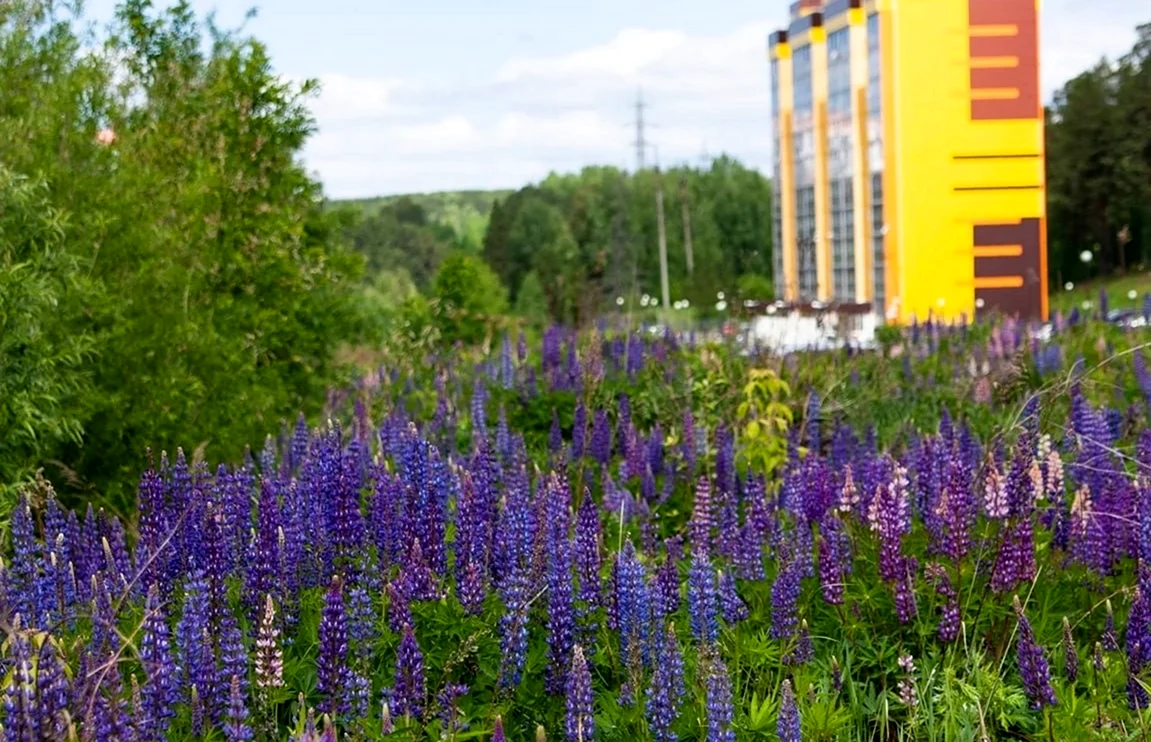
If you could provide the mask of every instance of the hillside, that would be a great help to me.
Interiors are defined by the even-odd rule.
[[[401,194],[361,199],[334,200],[329,204],[334,208],[344,206],[353,206],[363,210],[365,215],[376,213],[381,207],[406,197],[421,207],[431,222],[448,226],[456,234],[472,244],[481,244],[492,206],[496,200],[505,198],[514,191],[508,190],[498,190],[486,191],[475,190],[471,191],[451,191],[416,194]]]

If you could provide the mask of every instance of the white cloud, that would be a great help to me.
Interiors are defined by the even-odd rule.
[[[648,135],[662,162],[695,161],[705,144],[710,153],[729,152],[752,166],[766,169],[770,162],[770,107],[765,39],[782,19],[771,17],[718,36],[695,35],[681,30],[633,28],[621,30],[604,43],[570,53],[507,59],[486,84],[445,85],[416,80],[330,75],[322,77],[323,92],[313,108],[320,130],[305,155],[309,166],[318,171],[330,196],[345,197],[410,191],[519,186],[542,177],[550,170],[573,170],[587,164],[634,164],[632,116],[636,91],[642,89],[648,105]],[[1148,13],[1132,0],[1046,0],[1042,32],[1045,95],[1104,55],[1114,58],[1132,47],[1135,24]]]
[[[330,74],[320,77],[321,93],[312,107],[313,113],[326,124],[334,124],[390,115],[399,112],[395,97],[398,92],[419,90],[419,82],[411,80],[367,77],[355,77],[339,74]]]
[[[534,78],[560,80],[597,75],[635,77],[641,70],[687,44],[691,40],[685,33],[678,31],[652,30],[639,28],[621,30],[609,43],[559,57],[514,59],[506,63],[497,74],[497,80],[505,82]]]

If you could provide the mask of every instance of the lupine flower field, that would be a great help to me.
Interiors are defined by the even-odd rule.
[[[1151,385],[1147,333],[1075,315],[1041,328],[1009,321],[950,326],[929,323],[886,334],[882,351],[745,357],[731,347],[604,327],[577,335],[555,327],[534,343],[510,334],[486,353],[396,354],[377,372],[330,394],[326,420],[288,425],[233,461],[211,466],[182,451],[150,452],[131,517],[65,508],[45,482],[24,494],[12,514],[2,578],[4,733],[12,741],[294,740],[708,740],[1149,740],[1151,717]]]

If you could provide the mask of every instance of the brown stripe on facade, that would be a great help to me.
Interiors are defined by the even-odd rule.
[[[1018,59],[1018,66],[973,69],[971,71],[971,90],[1000,89],[1012,89],[1018,91],[1016,98],[988,100],[972,100],[971,116],[973,120],[1001,120],[1034,119],[1042,116],[1039,86],[1038,18],[1034,0],[969,0],[969,27],[1015,27],[1015,35],[971,36],[970,41],[970,55],[972,59],[991,57],[1014,57]]]
[[[979,312],[997,311],[1004,314],[1021,316],[1025,318],[1039,318],[1042,314],[1043,289],[1042,270],[1042,219],[1028,217],[1015,224],[975,225],[973,229],[973,248],[1012,245],[1019,245],[1022,249],[1020,255],[974,256],[974,275],[975,279],[1009,276],[1023,276],[1023,286],[1016,288],[975,288],[975,298],[984,304]]]

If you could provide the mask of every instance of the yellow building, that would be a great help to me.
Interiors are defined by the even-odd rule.
[[[776,295],[784,300],[869,303],[893,322],[907,322],[913,317],[954,319],[993,310],[1028,317],[1047,317],[1044,127],[1039,78],[1038,0],[801,0],[792,4],[789,28],[773,33],[769,41],[773,114]]]

